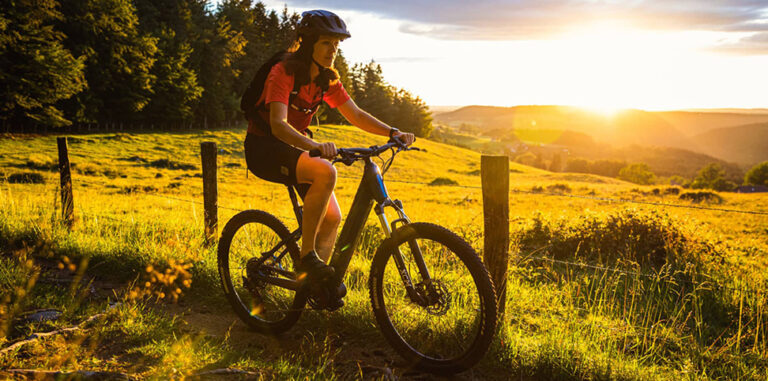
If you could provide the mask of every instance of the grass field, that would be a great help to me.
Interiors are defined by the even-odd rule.
[[[56,137],[0,137],[0,323],[3,348],[32,334],[79,324],[92,315],[103,314],[74,332],[46,337],[0,355],[0,369],[83,370],[124,373],[143,378],[183,377],[223,368],[239,369],[241,376],[259,378],[386,378],[390,375],[416,377],[391,352],[375,326],[366,287],[371,257],[382,238],[373,215],[349,271],[347,305],[335,313],[307,312],[289,334],[274,338],[251,333],[231,312],[219,285],[214,247],[207,247],[203,241],[202,184],[199,153],[202,140],[218,144],[220,227],[237,211],[252,208],[269,210],[294,228],[285,188],[247,175],[242,152],[243,128],[231,131],[81,135],[69,138],[76,220],[72,232],[60,223]],[[719,193],[722,203],[681,201],[679,188],[640,186],[601,176],[548,172],[510,162],[511,270],[507,287],[507,312],[492,350],[478,366],[458,378],[523,379],[766,379],[768,375],[768,319],[765,315],[768,255],[768,216],[690,208],[688,206],[768,212],[768,195]],[[482,254],[483,224],[479,153],[419,139],[416,144],[428,151],[399,154],[385,178],[391,196],[402,200],[411,220],[437,223],[457,232]],[[315,137],[344,147],[382,144],[384,140],[343,126],[322,126]],[[348,211],[362,171],[359,164],[351,167],[337,166],[340,176],[336,192],[343,212]],[[52,308],[62,312],[57,320],[33,321],[26,312]],[[686,208],[610,201],[598,198],[682,205]],[[449,179],[458,185],[427,185]],[[39,176],[43,183],[17,183]]]

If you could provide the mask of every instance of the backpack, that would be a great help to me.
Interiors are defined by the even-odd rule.
[[[266,104],[257,104],[263,92],[266,80],[273,66],[282,61],[287,53],[286,51],[279,51],[267,60],[257,71],[253,79],[241,97],[240,107],[246,120],[253,123],[263,132],[268,135],[271,135],[271,125],[259,115],[259,111],[267,111]],[[300,86],[294,80],[294,86],[289,97],[289,107],[306,112],[313,112],[317,110],[319,103],[315,105],[310,109],[300,109],[294,104],[294,100],[298,93]],[[320,102],[322,102],[323,97],[321,93]],[[307,131],[311,136],[311,131]]]

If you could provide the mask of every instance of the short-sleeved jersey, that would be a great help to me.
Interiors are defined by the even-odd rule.
[[[273,66],[266,80],[263,92],[257,104],[265,103],[267,111],[260,110],[259,114],[265,121],[269,122],[269,103],[278,102],[289,105],[290,92],[294,89],[294,76],[287,74],[283,63],[281,62]],[[322,93],[323,99],[330,107],[335,108],[349,100],[350,97],[339,80],[323,94],[320,87],[312,82],[299,88],[296,101],[300,107],[307,108],[317,102]],[[314,113],[306,113],[288,106],[287,117],[288,123],[298,131],[304,131],[310,124]],[[250,122],[248,131],[252,133],[260,133],[254,122]]]

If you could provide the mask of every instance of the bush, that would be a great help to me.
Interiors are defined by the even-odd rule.
[[[736,186],[736,184],[725,179],[726,171],[717,163],[710,163],[704,167],[699,171],[697,176],[690,185],[691,188],[696,189],[712,189],[718,191],[732,191]]]
[[[435,186],[452,185],[456,185],[459,184],[455,181],[451,179],[443,177],[438,177],[429,183],[430,186]]]
[[[619,171],[619,179],[641,185],[652,185],[655,181],[655,176],[648,165],[644,163],[635,163],[626,166]]]
[[[744,180],[745,184],[758,185],[763,185],[768,186],[768,161],[765,161],[751,168],[747,173]]]
[[[681,200],[690,201],[694,203],[699,203],[703,202],[720,204],[724,201],[722,197],[715,193],[708,191],[700,191],[696,192],[687,192],[680,195],[679,197]]]
[[[159,159],[149,163],[149,166],[155,168],[175,169],[188,170],[194,170],[198,168],[194,165],[181,163],[167,159]]]
[[[21,173],[17,173],[11,174],[8,178],[8,183],[23,183],[40,184],[44,184],[45,180],[41,174],[33,172],[23,172]]]
[[[50,171],[54,171],[58,170],[58,165],[57,161],[47,156],[43,155],[31,155],[28,159],[24,166],[29,169],[38,170]]]
[[[547,186],[547,190],[552,193],[569,193],[571,192],[571,188],[567,184],[563,184],[557,183],[559,184],[554,184]]]
[[[628,261],[655,268],[668,264],[678,269],[684,269],[689,267],[700,268],[702,263],[701,254],[710,250],[706,243],[700,242],[681,229],[679,221],[673,221],[667,214],[658,212],[641,213],[631,208],[608,215],[598,216],[584,216],[575,221],[562,220],[551,222],[540,216],[535,216],[531,226],[515,233],[513,237],[518,242],[521,252],[530,252],[549,245],[547,250],[551,256],[557,259],[568,260],[582,259],[591,262],[605,265]]]

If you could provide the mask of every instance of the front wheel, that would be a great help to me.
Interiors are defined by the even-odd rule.
[[[487,352],[495,334],[497,312],[495,291],[487,271],[476,253],[469,244],[452,232],[440,226],[424,223],[413,223],[399,228],[380,246],[373,260],[369,285],[374,315],[383,334],[389,343],[411,366],[429,372],[441,374],[454,374],[465,370],[477,364]],[[408,291],[403,280],[406,272],[414,287]],[[420,255],[423,259],[423,267],[417,262]],[[397,262],[403,265],[398,269]]]

